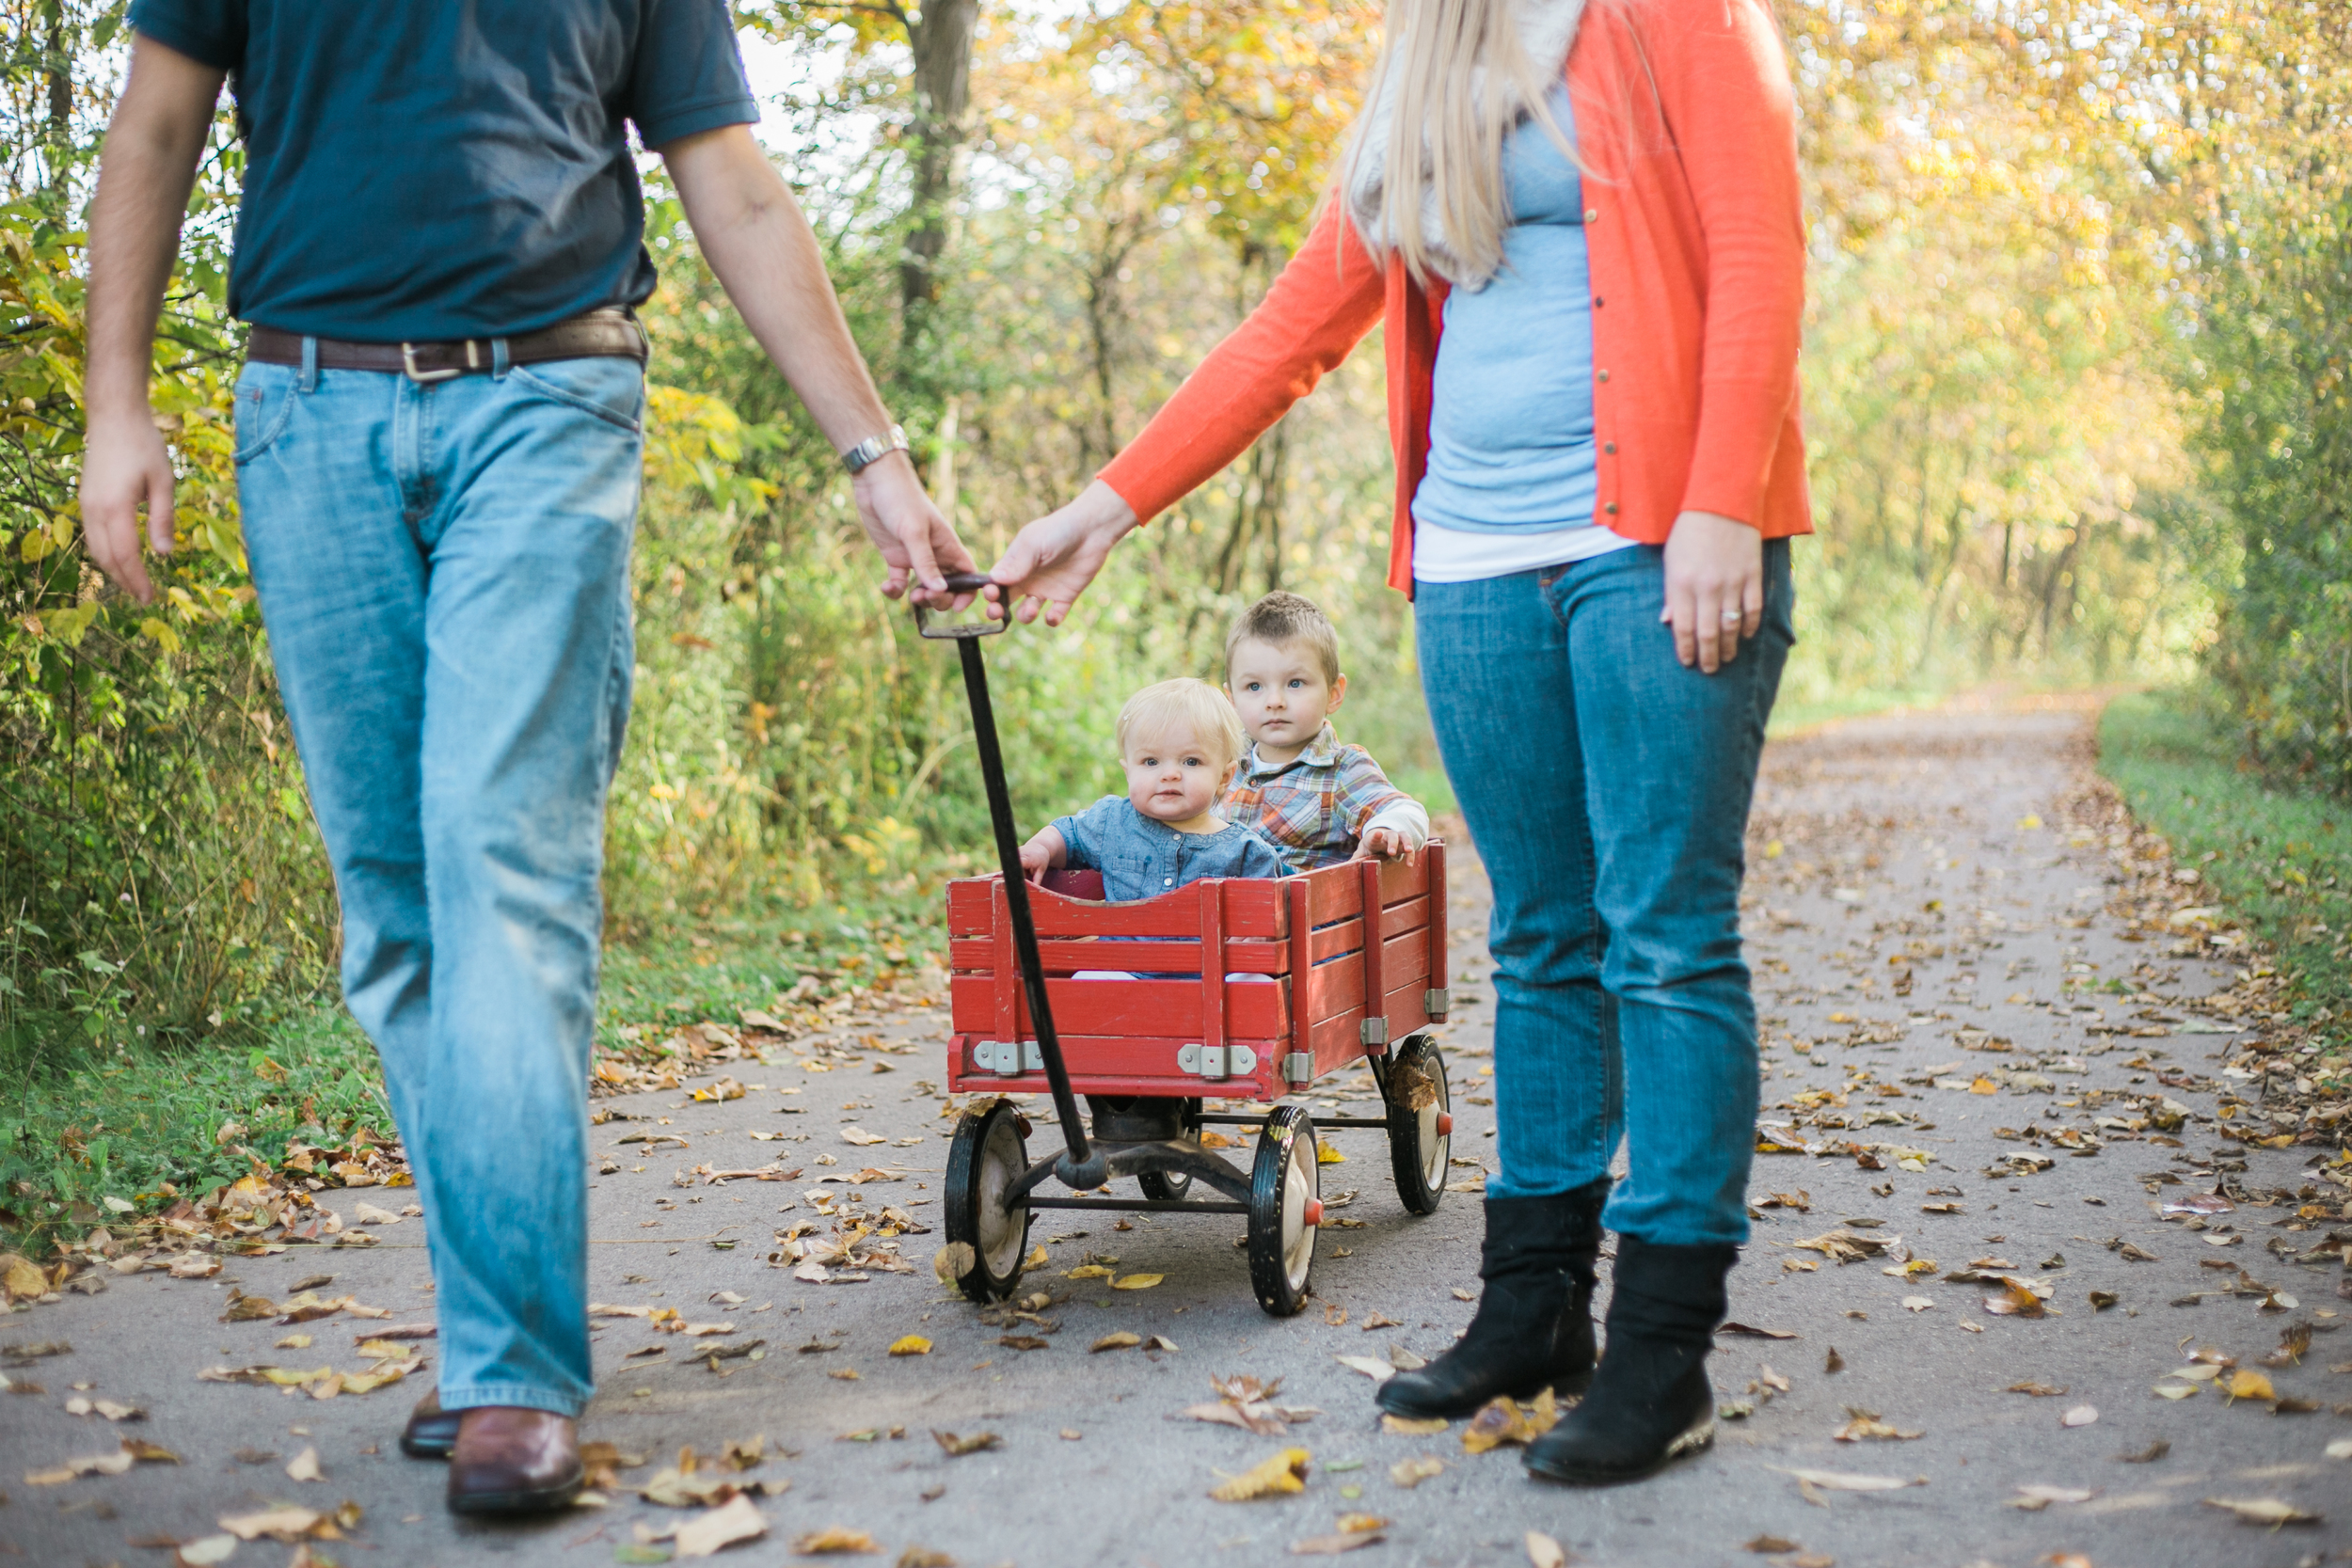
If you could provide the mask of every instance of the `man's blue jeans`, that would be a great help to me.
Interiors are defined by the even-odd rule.
[[[278,677],[342,900],[343,989],[352,1012],[375,1043],[423,1206],[437,1300],[440,1398],[445,1407],[523,1406],[576,1416],[593,1390],[585,1310],[586,1094],[598,958],[603,804],[626,724],[632,660],[628,567],[641,474],[643,374],[634,360],[599,357],[510,368],[500,345],[494,372],[421,385],[399,374],[249,364],[237,382],[237,462],[246,543]]]
[[[1742,1243],[1758,1086],[1754,1011],[1738,927],[1743,836],[1769,711],[1794,633],[1788,545],[1765,545],[1766,599],[1761,635],[1712,676],[1677,662],[1663,607],[1662,550],[1637,546],[1570,565],[1470,583],[1417,585],[1417,634],[1425,695],[1447,773],[1494,890],[1490,939],[1499,999],[1494,1052],[1500,1171],[1486,1190],[1502,1197],[1561,1194],[1602,1178],[1623,1137],[1630,1166],[1603,1216],[1610,1228],[1659,1244]]]

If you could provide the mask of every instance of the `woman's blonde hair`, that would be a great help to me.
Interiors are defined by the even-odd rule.
[[[1139,738],[1156,738],[1166,728],[1180,724],[1204,751],[1216,752],[1220,768],[1239,763],[1247,741],[1234,706],[1218,688],[1197,678],[1184,677],[1157,683],[1134,694],[1121,708],[1116,723],[1116,736],[1122,760],[1129,754],[1131,743]]]
[[[1512,221],[1501,160],[1505,137],[1526,112],[1581,168],[1581,161],[1546,103],[1553,85],[1528,55],[1516,23],[1516,0],[1387,0],[1382,51],[1341,166],[1343,189],[1351,182],[1373,103],[1396,72],[1381,198],[1379,234],[1418,282],[1426,283],[1436,269],[1422,217],[1426,192],[1447,247],[1472,277],[1488,277],[1502,265],[1504,232]],[[1478,90],[1481,77],[1509,90]]]

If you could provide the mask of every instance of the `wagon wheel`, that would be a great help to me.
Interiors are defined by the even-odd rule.
[[[1142,1196],[1148,1199],[1179,1200],[1186,1196],[1193,1181],[1190,1172],[1143,1172],[1137,1178]],[[1197,1142],[1200,1126],[1201,1101],[1198,1098],[1185,1100],[1181,1117],[1183,1136]]]
[[[1263,1307],[1273,1316],[1295,1316],[1305,1304],[1322,1212],[1316,1139],[1311,1119],[1303,1108],[1277,1107],[1266,1122],[1256,1151],[1248,1222],[1247,1244],[1253,1289]]]
[[[1386,1080],[1387,1117],[1393,1173],[1401,1200],[1410,1212],[1425,1215],[1435,1212],[1441,1199],[1450,1159],[1452,1126],[1449,1092],[1442,1056],[1432,1035],[1421,1034],[1409,1037],[1396,1052]]]
[[[984,1111],[961,1116],[953,1137],[946,1177],[945,1230],[949,1246],[961,1243],[970,1248],[973,1261],[956,1282],[968,1299],[984,1304],[1009,1297],[1017,1284],[1032,1212],[1025,1202],[1008,1214],[1002,1204],[1005,1194],[1026,1169],[1025,1148],[1016,1110],[1001,1099]]]

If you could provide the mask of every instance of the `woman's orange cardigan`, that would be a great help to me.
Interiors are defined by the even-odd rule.
[[[1585,178],[1594,346],[1598,522],[1643,544],[1663,545],[1679,512],[1699,509],[1753,524],[1769,539],[1810,531],[1797,374],[1805,262],[1790,83],[1779,36],[1762,0],[1591,0],[1566,67]],[[1390,430],[1398,479],[1389,583],[1411,594],[1412,499],[1427,463],[1434,370],[1447,285],[1418,286],[1401,264],[1383,268],[1366,252],[1336,197],[1260,305],[1207,358],[1100,477],[1148,520],[1230,464],[1378,324],[1384,324]]]

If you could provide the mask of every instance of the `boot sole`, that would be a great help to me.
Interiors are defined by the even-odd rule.
[[[1527,1471],[1539,1479],[1581,1487],[1598,1487],[1629,1483],[1654,1477],[1677,1460],[1710,1448],[1716,1436],[1716,1418],[1711,1411],[1669,1442],[1661,1454],[1644,1465],[1629,1469],[1601,1468],[1543,1458],[1532,1449],[1524,1462]]]
[[[517,1518],[532,1517],[568,1510],[584,1486],[584,1475],[577,1475],[566,1481],[549,1487],[475,1492],[452,1495],[446,1500],[452,1513],[476,1518]]]
[[[1420,1402],[1403,1400],[1392,1403],[1386,1398],[1386,1384],[1375,1395],[1375,1404],[1386,1413],[1412,1418],[1456,1418],[1472,1415],[1503,1394],[1522,1402],[1537,1398],[1549,1387],[1557,1397],[1576,1399],[1589,1391],[1596,1372],[1588,1370],[1504,1389],[1471,1402]]]
[[[441,1431],[411,1429],[404,1432],[399,1441],[399,1447],[405,1456],[421,1460],[442,1461],[448,1460],[453,1450],[455,1438],[455,1424],[453,1420]]]

